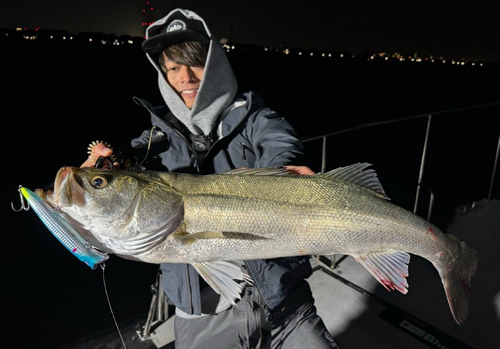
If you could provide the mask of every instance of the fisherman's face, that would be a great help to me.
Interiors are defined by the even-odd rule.
[[[165,64],[167,81],[170,85],[183,99],[187,107],[191,109],[194,104],[204,72],[204,67],[196,67],[179,64],[169,60],[165,56]]]

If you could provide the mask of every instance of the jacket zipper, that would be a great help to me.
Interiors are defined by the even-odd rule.
[[[245,151],[246,149],[246,145],[242,142],[240,142],[242,149],[242,160],[246,160],[246,155]]]
[[[191,314],[193,313],[192,304],[191,283],[189,269],[189,264],[186,264],[187,283],[188,298],[189,310],[189,314]]]

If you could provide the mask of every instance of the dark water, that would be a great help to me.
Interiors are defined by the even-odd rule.
[[[148,127],[149,118],[146,112],[131,101],[133,96],[148,98],[153,104],[162,102],[156,86],[156,73],[138,47],[49,46],[28,42],[21,45],[4,42],[0,62],[3,129],[7,137],[3,144],[6,190],[2,201],[5,220],[3,247],[6,253],[1,291],[2,309],[9,327],[5,331],[12,347],[55,347],[113,326],[103,291],[101,269],[93,271],[70,255],[52,236],[32,212],[15,213],[10,208],[10,202],[18,203],[18,184],[34,189],[52,182],[56,172],[62,165],[79,165],[85,160],[87,143],[102,138],[117,148],[126,147],[130,139]],[[463,67],[425,63],[403,64],[366,61],[362,58],[346,60],[298,57],[236,50],[230,57],[242,91],[252,90],[263,96],[268,105],[288,118],[301,137],[337,131],[365,123],[442,110],[499,101],[499,66]],[[449,209],[487,196],[500,127],[500,107],[436,116],[433,120],[424,182],[436,195],[436,219],[444,219]],[[373,163],[387,192],[397,204],[412,209],[427,120],[414,120],[387,127],[375,127],[340,135],[328,141],[328,169],[364,160]],[[116,316],[121,323],[148,311],[150,298],[150,288],[158,267],[111,257],[106,269],[108,288]],[[321,141],[306,144],[309,165],[319,172]],[[494,194],[500,196],[498,174]]]

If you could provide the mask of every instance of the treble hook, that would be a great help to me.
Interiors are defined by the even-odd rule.
[[[21,204],[21,208],[20,209],[16,209],[15,210],[14,205],[11,201],[11,207],[13,211],[18,212],[22,211],[23,210],[28,211],[30,208],[29,202],[26,202],[23,195],[22,196],[21,190],[22,186],[20,184],[18,190],[20,197]]]

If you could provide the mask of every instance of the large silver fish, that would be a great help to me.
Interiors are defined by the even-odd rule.
[[[439,272],[453,316],[458,324],[462,324],[467,316],[471,277],[476,269],[478,257],[475,250],[455,237],[441,232],[437,227],[416,215],[389,202],[374,171],[365,163],[336,169],[330,172],[313,176],[295,176],[278,169],[235,170],[222,174],[204,176],[161,172],[136,172],[64,167],[56,175],[54,194],[44,197],[48,202],[77,222],[108,248],[109,252],[125,258],[152,263],[190,263],[215,290],[230,300],[239,297],[239,284],[232,279],[249,279],[248,274],[233,260],[263,259],[290,256],[344,254],[351,255],[359,262],[387,289],[407,293],[409,253],[418,255],[430,261]]]

